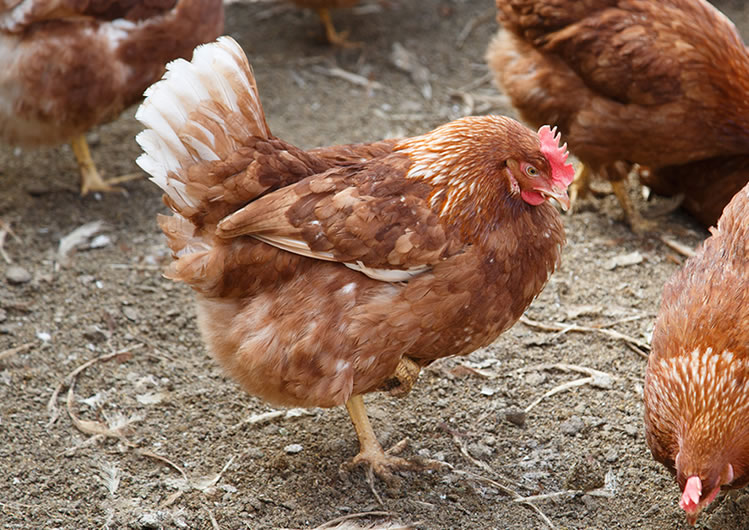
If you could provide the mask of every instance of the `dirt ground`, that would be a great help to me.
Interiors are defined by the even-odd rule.
[[[126,184],[127,193],[79,198],[76,166],[69,147],[29,153],[0,145],[0,216],[19,238],[8,237],[4,248],[18,270],[0,260],[0,350],[22,347],[0,358],[0,527],[9,528],[314,528],[336,518],[374,512],[354,519],[361,524],[396,522],[422,528],[681,528],[686,526],[677,504],[679,490],[669,474],[652,460],[645,444],[642,421],[643,350],[649,339],[663,284],[684,259],[656,237],[635,237],[620,220],[621,212],[612,195],[593,200],[565,220],[568,238],[562,266],[526,314],[530,324],[519,323],[490,347],[464,358],[439,361],[424,372],[410,395],[400,400],[374,393],[366,399],[376,432],[386,447],[408,437],[405,456],[438,459],[448,464],[440,471],[402,474],[400,487],[390,488],[359,470],[343,473],[338,467],[357,453],[357,439],[344,409],[278,411],[239,390],[207,355],[197,333],[191,290],[161,278],[160,269],[169,258],[154,217],[165,210],[156,187],[146,180]],[[322,43],[322,30],[314,13],[268,2],[229,5],[226,30],[242,44],[254,67],[269,122],[276,135],[306,147],[420,133],[468,113],[513,113],[489,80],[482,55],[496,26],[491,0],[369,0],[357,8],[334,12],[335,23],[364,45],[354,49],[333,49]],[[106,177],[135,171],[137,124],[133,107],[118,120],[89,133],[94,157]],[[748,494],[740,493],[718,499],[698,523],[704,528],[747,528]],[[678,212],[660,217],[662,235],[693,248],[707,233]],[[93,220],[106,223],[102,233],[65,260],[57,253],[61,238]],[[397,42],[428,71],[427,83],[396,67],[390,55]],[[722,5],[743,29],[749,29],[740,1]],[[642,202],[650,214],[669,205],[663,198]],[[342,70],[357,75],[349,81],[335,75]]]

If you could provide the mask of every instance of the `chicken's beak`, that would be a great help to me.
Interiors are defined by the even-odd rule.
[[[556,186],[552,185],[550,188],[544,187],[538,187],[534,190],[542,194],[547,197],[554,198],[560,205],[564,211],[568,210],[570,206],[570,200],[568,195],[566,189],[561,189]]]

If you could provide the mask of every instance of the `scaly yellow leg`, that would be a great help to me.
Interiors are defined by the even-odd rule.
[[[357,434],[360,445],[360,451],[346,467],[352,467],[362,464],[369,466],[372,470],[376,474],[388,484],[393,484],[397,482],[392,472],[396,470],[415,470],[423,468],[419,464],[397,457],[386,454],[377,440],[367,415],[362,395],[354,395],[346,402],[346,406]]]
[[[625,217],[633,232],[638,234],[642,234],[653,231],[657,228],[657,223],[643,218],[638,210],[633,203],[629,195],[628,186],[628,180],[617,180],[611,181],[613,191],[624,211]]]
[[[143,177],[142,173],[137,173],[126,175],[105,181],[100,176],[93,161],[85,136],[82,134],[75,137],[71,140],[71,146],[76,159],[78,163],[81,174],[81,195],[84,196],[91,192],[124,192],[124,189],[112,185],[123,182],[138,179]]]
[[[327,39],[330,44],[348,48],[357,47],[361,46],[361,43],[349,41],[347,38],[348,34],[348,31],[338,33],[335,28],[328,8],[317,8],[316,11],[325,28],[326,36]]]

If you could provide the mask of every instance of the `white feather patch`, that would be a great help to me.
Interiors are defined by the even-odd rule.
[[[151,180],[164,190],[179,207],[196,207],[198,202],[187,193],[185,169],[196,162],[221,160],[240,145],[224,142],[223,152],[218,150],[215,136],[203,123],[214,122],[224,129],[228,139],[243,139],[251,131],[269,136],[249,65],[241,48],[231,37],[220,37],[216,42],[196,47],[191,63],[180,58],[168,64],[164,77],[145,91],[146,99],[136,113],[136,118],[147,127],[135,138],[145,153],[136,161],[141,168],[152,176]],[[201,132],[198,139],[183,133],[189,123]],[[239,107],[240,98],[248,96],[251,103],[244,108]],[[202,102],[210,102],[222,112],[210,111]]]

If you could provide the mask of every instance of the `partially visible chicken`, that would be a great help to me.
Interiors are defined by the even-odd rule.
[[[357,43],[347,40],[348,31],[341,33],[336,31],[331,18],[329,10],[335,8],[345,8],[352,7],[358,3],[358,0],[290,0],[300,7],[314,9],[320,18],[325,28],[327,41],[331,44],[347,47],[358,46]]]
[[[681,165],[710,158],[749,154],[749,66],[749,54],[733,24],[715,8],[701,0],[496,0],[499,20],[504,28],[488,47],[487,58],[497,80],[524,118],[532,124],[551,123],[557,125],[569,143],[570,149],[585,165],[580,174],[584,183],[587,170],[610,180],[633,229],[641,231],[649,227],[627,197],[626,177],[634,162],[656,170],[665,166]],[[688,173],[678,179],[679,189],[687,189],[696,173]],[[712,190],[729,187],[736,192],[731,182],[722,179],[712,182]],[[719,195],[726,200],[732,196],[720,189]]]
[[[655,459],[664,464],[675,475],[682,492],[680,506],[686,511],[688,522],[694,524],[700,511],[711,502],[722,488],[739,488],[749,483],[749,221],[749,184],[729,202],[712,234],[698,251],[666,285],[653,336],[644,389],[646,435],[648,444]]]
[[[548,126],[535,133],[510,118],[495,116],[462,118],[417,137],[304,151],[273,136],[267,125],[251,69],[239,45],[226,36],[196,49],[192,62],[171,62],[164,80],[152,86],[136,116],[147,128],[136,137],[145,152],[137,162],[165,192],[164,200],[175,214],[159,219],[174,255],[166,277],[187,283],[197,292],[199,327],[212,355],[247,391],[273,403],[292,406],[347,406],[362,447],[354,462],[369,464],[380,477],[388,478],[392,469],[411,467],[409,462],[385,454],[375,438],[361,396],[378,389],[391,390],[393,381],[406,394],[421,367],[448,355],[465,355],[490,343],[517,320],[543,287],[558,262],[565,238],[560,215],[547,201],[551,196],[567,206],[566,188],[574,174],[566,152]]]
[[[715,226],[725,206],[738,191],[749,182],[749,154],[743,155],[719,157],[702,160],[682,165],[664,167],[644,173],[640,173],[640,180],[658,194],[667,195],[683,195],[682,207],[706,227]]]
[[[23,147],[50,146],[70,141],[81,171],[81,193],[112,190],[117,178],[106,182],[100,177],[92,160],[84,134],[90,128],[114,119],[127,107],[140,99],[144,90],[162,75],[167,62],[178,57],[188,57],[197,44],[215,39],[223,29],[223,4],[220,0],[5,0],[0,6],[0,141]]]

